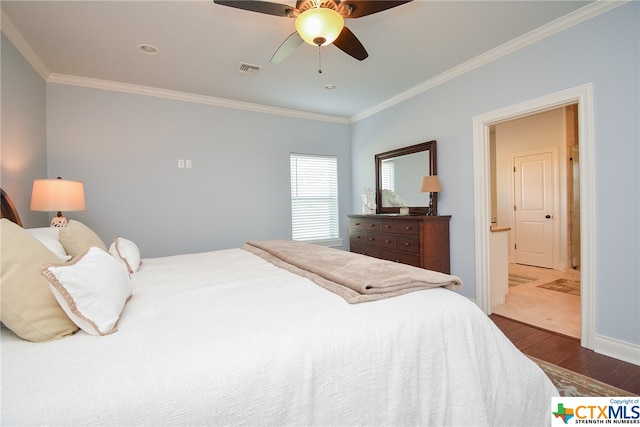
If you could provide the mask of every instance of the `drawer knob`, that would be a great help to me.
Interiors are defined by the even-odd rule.
[[[358,222],[356,222],[355,225],[358,226],[361,224]]]
[[[407,242],[403,245],[407,246],[411,246],[412,245],[408,242]]]
[[[373,241],[376,239],[372,237],[368,239],[370,240],[368,241]]]
[[[362,237],[358,235],[354,237],[357,239],[360,239]]]
[[[391,225],[385,225],[385,229],[386,227],[387,229],[392,227],[389,226]]]
[[[405,228],[406,230],[410,230],[413,228],[410,226],[406,226]]]
[[[375,227],[376,225],[372,223],[373,224],[369,224],[370,227]]]
[[[385,244],[386,242],[387,244],[392,242],[389,241],[391,240],[385,240]]]

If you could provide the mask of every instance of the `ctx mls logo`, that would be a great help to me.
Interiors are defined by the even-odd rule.
[[[551,425],[557,426],[564,425],[587,424],[640,424],[640,397],[622,397],[552,397],[551,412],[553,416]]]
[[[563,403],[558,403],[557,407],[557,411],[551,413],[557,418],[558,418],[562,419],[565,424],[568,424],[568,421],[575,416],[575,413],[573,408],[565,408]]]

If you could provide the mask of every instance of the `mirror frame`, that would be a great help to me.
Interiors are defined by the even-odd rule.
[[[375,162],[376,184],[376,214],[382,214],[399,213],[400,207],[382,207],[382,184],[381,167],[382,161],[395,157],[412,154],[428,150],[429,152],[429,167],[431,175],[437,175],[437,167],[436,144],[435,140],[429,141],[385,152],[374,155]],[[428,206],[409,206],[409,215],[426,215],[428,210]],[[437,197],[438,193],[433,193],[433,208],[437,213]],[[419,187],[421,181],[416,181],[416,187]],[[427,202],[427,197],[425,193],[425,202]]]

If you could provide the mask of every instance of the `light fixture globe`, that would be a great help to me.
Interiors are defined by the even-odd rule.
[[[295,27],[302,39],[309,44],[316,46],[324,46],[332,43],[340,34],[344,26],[344,19],[339,13],[332,9],[326,8],[313,8],[305,11],[296,18]]]

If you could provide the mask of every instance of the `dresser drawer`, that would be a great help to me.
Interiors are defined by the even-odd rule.
[[[380,250],[379,248],[361,245],[351,245],[350,248],[350,252],[356,253],[373,257],[378,258],[380,257]]]
[[[350,246],[359,245],[365,245],[365,232],[363,231],[356,231],[352,230],[349,235],[350,241]]]
[[[410,235],[414,235],[418,236],[420,233],[420,223],[415,221],[408,221],[396,220],[392,221],[386,220],[382,220],[380,228],[382,232],[402,234]]]
[[[397,237],[398,236],[384,233],[366,232],[366,245],[371,246],[382,248],[393,249],[397,249]]]
[[[379,258],[410,265],[417,267],[420,267],[420,258],[419,254],[414,254],[405,252],[393,251],[381,249],[379,254]]]
[[[380,231],[380,220],[378,219],[354,218],[350,218],[350,229],[354,230],[369,231]]]
[[[419,254],[420,250],[420,237],[411,235],[399,235],[398,237],[397,248],[399,251],[408,252]]]

